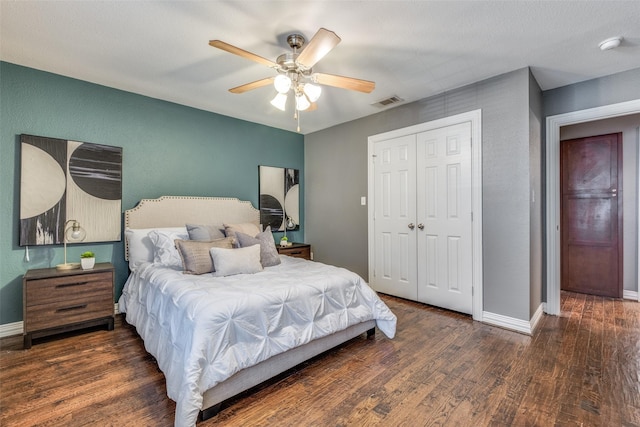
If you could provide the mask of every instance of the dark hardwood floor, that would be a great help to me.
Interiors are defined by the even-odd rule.
[[[198,425],[205,426],[429,426],[433,425],[472,426],[640,426],[640,303],[562,292],[562,316],[544,316],[533,338],[472,321],[469,317],[392,297],[382,296],[399,318],[397,337],[391,341],[377,331],[375,341],[360,337],[294,370],[291,374],[231,402],[219,415]],[[134,330],[118,316],[115,331],[96,330],[59,339],[42,339],[29,350],[21,350],[21,336],[0,340],[0,426],[172,426],[175,404],[166,397],[164,379]]]

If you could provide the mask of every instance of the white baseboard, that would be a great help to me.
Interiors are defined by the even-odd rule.
[[[20,322],[16,322],[5,324],[0,325],[0,338],[8,337],[15,335],[23,335],[23,321],[18,321]]]
[[[23,325],[23,321],[16,322],[5,324],[0,325],[0,338],[8,337],[15,335],[22,335],[24,330]],[[117,301],[114,305],[114,314],[120,314]]]
[[[518,332],[529,335],[532,335],[539,322],[542,317],[543,311],[543,305],[541,303],[529,322],[527,321],[489,312],[483,312],[483,322],[489,324]]]
[[[532,317],[530,321],[531,329],[531,333],[533,334],[537,327],[539,322],[542,318],[544,311],[544,305],[545,304],[541,303]]]
[[[636,291],[624,290],[623,293],[623,298],[626,299],[632,300],[639,301],[638,292]]]

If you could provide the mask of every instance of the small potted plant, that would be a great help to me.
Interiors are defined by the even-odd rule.
[[[288,238],[285,236],[283,236],[280,241],[280,246],[283,247],[287,247],[288,245]]]
[[[95,262],[95,256],[94,252],[90,251],[85,251],[87,252],[84,252],[80,255],[81,259],[81,266],[83,270],[89,270],[94,268]]]

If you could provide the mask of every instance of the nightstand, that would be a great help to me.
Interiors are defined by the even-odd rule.
[[[277,249],[279,254],[311,260],[311,251],[310,244],[292,242],[292,246],[282,247],[277,244]]]
[[[97,263],[92,270],[75,269],[71,270],[58,270],[54,268],[28,270],[23,277],[23,302],[24,348],[31,348],[32,339],[103,324],[111,331],[114,327],[114,266],[110,263]]]

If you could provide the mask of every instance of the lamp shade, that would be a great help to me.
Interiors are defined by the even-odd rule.
[[[311,104],[305,95],[305,94],[301,93],[297,94],[295,99],[296,101],[296,109],[299,111],[303,111],[309,108]]]
[[[77,221],[73,221],[72,225],[65,232],[65,239],[69,242],[75,242],[82,241],[86,237],[86,233],[84,229],[80,225]]]
[[[284,93],[278,93],[272,100],[270,103],[275,107],[282,111],[285,111],[286,107],[287,95]]]
[[[304,85],[303,91],[304,93],[307,97],[310,102],[314,102],[318,100],[320,96],[322,91],[321,86],[310,83],[308,83]]]
[[[274,86],[277,91],[282,94],[284,94],[290,90],[291,86],[291,79],[287,76],[283,74],[279,74],[275,79],[274,82]]]

